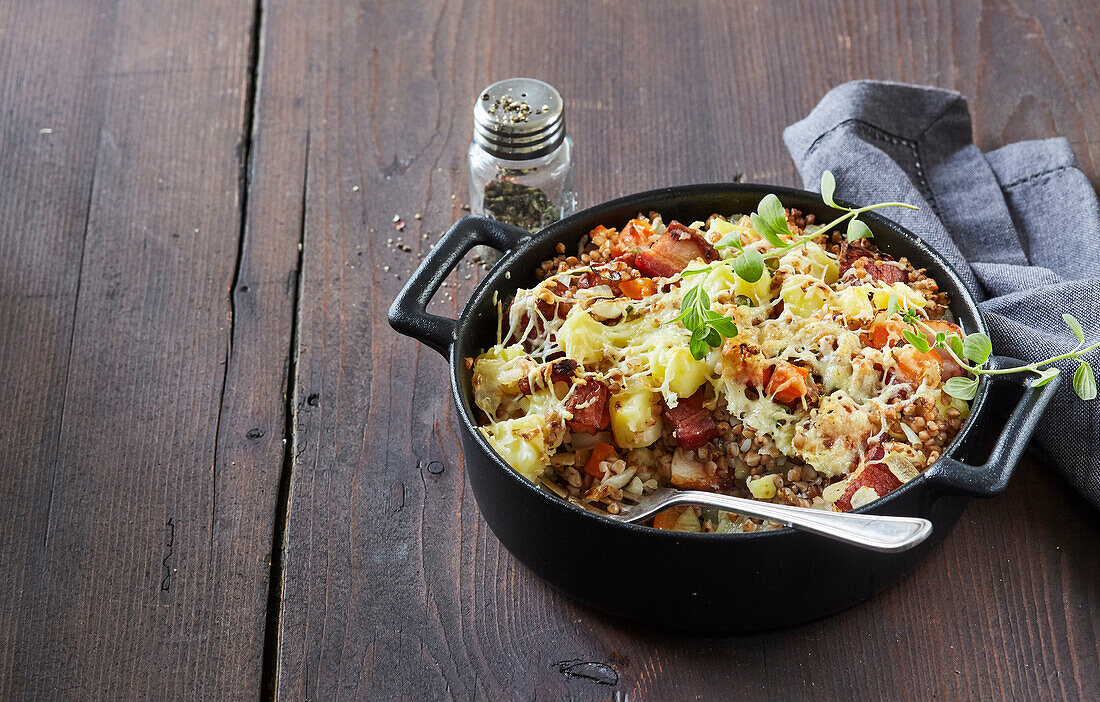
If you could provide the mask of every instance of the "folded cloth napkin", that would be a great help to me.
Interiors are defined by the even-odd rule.
[[[836,197],[855,203],[902,201],[921,206],[920,211],[892,208],[882,213],[918,234],[949,261],[978,301],[990,330],[994,353],[1035,362],[1072,350],[1079,343],[1060,316],[1068,311],[1079,319],[1090,343],[1100,339],[1100,209],[1095,191],[1078,167],[1067,141],[1062,138],[1018,142],[984,154],[973,144],[968,102],[959,92],[875,81],[855,81],[833,88],[805,119],[786,128],[783,137],[807,187],[817,190],[823,170],[831,170],[837,179]],[[1084,402],[1072,390],[1072,376],[1079,363],[1070,359],[1057,363],[1064,381],[1031,445],[1039,457],[1059,472],[1096,507],[1100,508],[1100,400]],[[1087,356],[1097,368],[1098,351]]]

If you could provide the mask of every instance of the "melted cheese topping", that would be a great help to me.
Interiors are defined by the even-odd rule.
[[[657,292],[641,300],[618,297],[607,284],[582,289],[570,284],[586,273],[602,273],[586,265],[553,275],[532,288],[518,290],[506,316],[502,313],[500,337],[509,341],[491,347],[473,361],[474,402],[489,419],[480,430],[504,458],[529,479],[537,481],[556,448],[569,437],[563,423],[571,417],[565,405],[568,389],[555,391],[546,370],[550,360],[564,357],[578,363],[578,372],[605,381],[615,396],[611,423],[617,443],[626,449],[652,444],[660,437],[661,401],[670,409],[702,387],[734,418],[771,439],[779,450],[831,478],[849,475],[858,468],[869,441],[884,439],[887,413],[918,402],[940,407],[960,404],[943,394],[937,367],[922,368],[920,378],[912,377],[914,347],[906,345],[869,346],[869,332],[884,321],[891,298],[903,309],[922,309],[934,303],[905,283],[888,284],[865,276],[839,275],[837,258],[812,241],[785,254],[754,283],[740,279],[727,258],[710,265],[708,272],[691,275],[690,271],[708,267],[698,259],[681,274],[657,281]],[[689,351],[690,332],[677,320],[684,292],[698,282],[709,295],[714,311],[734,318],[740,334],[696,360]],[[743,360],[729,348],[759,355],[761,367],[773,368],[785,361],[809,372],[816,396],[787,404],[768,394]],[[756,235],[747,216],[735,222],[715,218],[708,230],[699,222],[692,225],[714,243],[735,232],[744,244],[766,251],[771,247]],[[524,378],[534,394],[524,396],[519,387]]]

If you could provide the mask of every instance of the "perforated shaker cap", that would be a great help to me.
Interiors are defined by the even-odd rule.
[[[474,142],[492,156],[512,160],[529,160],[548,154],[558,147],[565,138],[564,104],[561,95],[553,86],[533,78],[511,78],[494,83],[479,93],[474,105]]]

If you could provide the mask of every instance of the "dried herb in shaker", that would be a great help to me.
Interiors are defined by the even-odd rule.
[[[534,232],[573,212],[577,203],[572,186],[572,140],[566,135],[562,97],[553,87],[541,81],[527,78],[513,78],[493,84],[480,93],[474,109],[474,137],[469,150],[470,198],[472,211]],[[489,251],[482,251],[483,258],[489,258]]]
[[[517,182],[512,174],[515,169],[500,169],[498,178],[486,183],[483,192],[483,207],[485,213],[493,218],[533,232],[561,218],[561,207],[552,202],[543,190]]]

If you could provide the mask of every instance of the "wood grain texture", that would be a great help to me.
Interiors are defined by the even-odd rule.
[[[59,3],[25,4],[0,7],[0,101],[5,119],[0,133],[0,286],[0,389],[7,412],[0,434],[5,496],[0,501],[0,697],[10,698],[22,686],[23,670],[15,666],[18,650],[39,626],[29,615],[30,604],[42,582],[45,536],[56,467],[59,460],[58,447],[84,235],[105,89],[106,56],[94,50],[109,29],[108,23],[60,13]],[[68,41],[27,61],[51,30],[67,37]],[[104,12],[107,3],[89,4],[89,13]]]
[[[703,640],[661,636],[608,619],[562,598],[512,560],[481,521],[466,484],[442,360],[429,350],[387,331],[385,310],[421,253],[459,214],[465,191],[464,156],[471,129],[469,104],[481,86],[512,74],[549,80],[565,94],[583,204],[664,184],[735,179],[794,184],[797,177],[781,142],[781,128],[805,115],[827,89],[844,80],[870,76],[957,88],[972,96],[979,144],[989,149],[1011,139],[1067,135],[1089,175],[1096,176],[1100,89],[1094,43],[1083,40],[1100,15],[1092,3],[1046,3],[1034,8],[1012,3],[645,3],[329,3],[265,28],[274,41],[308,34],[310,146],[298,346],[294,451],[280,641],[278,691],[284,699],[795,699],[828,698],[943,699],[1089,699],[1098,695],[1098,572],[1091,545],[1100,534],[1095,514],[1035,462],[1025,461],[1005,498],[972,506],[950,539],[910,577],[867,605],[806,627],[759,636]],[[476,270],[461,267],[434,306],[453,317],[478,280]],[[413,248],[411,255],[386,242],[399,236]],[[400,234],[392,226],[395,213],[410,225]]]
[[[290,325],[298,230],[296,218],[284,232],[273,226],[284,211],[267,217],[263,241],[242,228],[250,138],[254,7],[249,3],[26,3],[4,5],[3,31],[3,213],[0,266],[4,324],[0,372],[12,422],[2,431],[8,492],[1,502],[0,699],[253,699],[260,687],[271,541],[282,458]],[[266,297],[253,305],[244,290],[231,290],[241,258],[239,279]],[[300,200],[300,183],[291,183],[291,204]]]
[[[936,84],[970,95],[978,145],[989,149],[1019,139],[1065,135],[1095,183],[1100,160],[1100,44],[1091,38],[1100,9],[1087,0],[1015,1],[588,2],[296,0],[168,3],[37,1],[0,4],[0,388],[8,415],[0,427],[5,493],[0,499],[0,699],[240,699],[277,692],[284,699],[1095,699],[1100,696],[1100,571],[1093,551],[1100,529],[1095,513],[1033,459],[1025,460],[1004,498],[972,505],[951,537],[908,578],[873,601],[827,620],[767,635],[704,639],[659,635],[609,619],[562,598],[518,564],[487,530],[469,493],[441,358],[387,328],[385,310],[420,256],[462,212],[471,101],[482,86],[509,75],[533,75],[555,84],[567,98],[583,205],[665,184],[736,179],[797,184],[779,134],[838,82],[867,77]],[[455,273],[432,307],[454,317],[480,277],[468,264]]]

